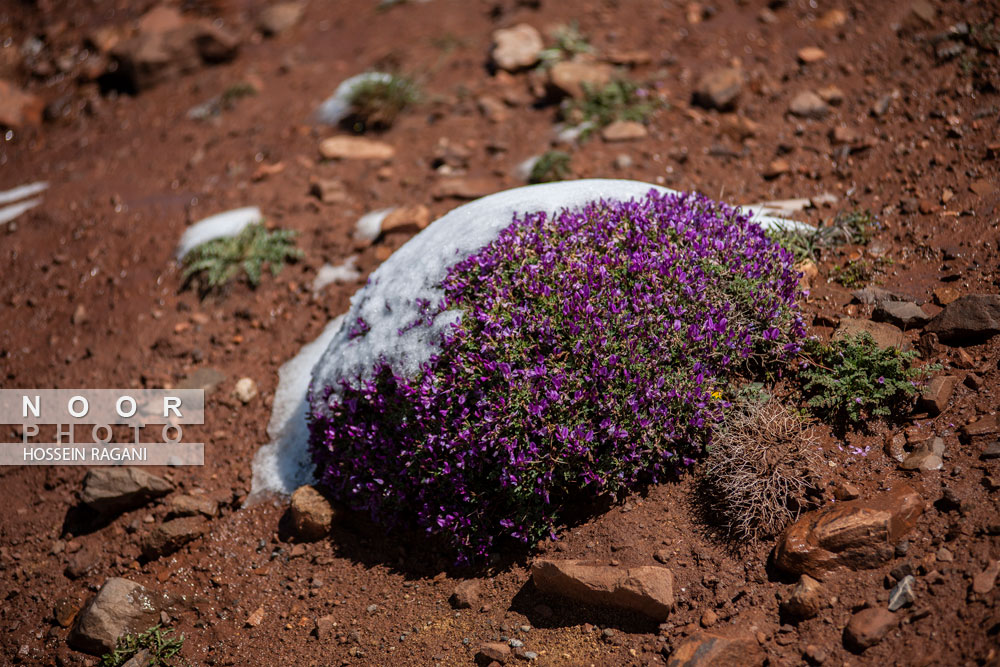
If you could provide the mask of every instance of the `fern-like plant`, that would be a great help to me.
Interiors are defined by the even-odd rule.
[[[204,243],[191,250],[184,258],[185,267],[183,277],[185,286],[196,277],[200,279],[203,291],[221,287],[237,276],[242,268],[249,283],[255,287],[259,284],[265,264],[269,266],[273,275],[278,276],[286,261],[297,259],[302,256],[302,251],[295,247],[294,240],[297,233],[291,230],[268,231],[261,223],[255,223],[248,226],[236,236],[216,239]]]
[[[900,413],[918,392],[917,381],[927,375],[934,367],[913,367],[912,362],[916,355],[913,351],[902,351],[895,347],[881,348],[868,332],[863,332],[824,344],[812,338],[805,347],[805,365],[800,374],[803,391],[809,398],[807,404],[810,411],[834,425],[858,427],[870,419],[884,419]]]
[[[598,129],[617,121],[632,121],[646,123],[649,118],[661,105],[660,101],[646,89],[630,79],[617,79],[601,87],[582,83],[584,97],[580,100],[570,99],[563,103],[561,114],[564,120],[574,123],[589,122]]]
[[[140,652],[144,650],[148,652],[148,657],[142,665],[152,667],[172,667],[187,663],[178,657],[185,641],[184,634],[174,638],[172,629],[162,630],[160,625],[156,625],[139,634],[128,633],[118,638],[115,648],[110,652],[103,655],[99,667],[120,667],[129,661]]]

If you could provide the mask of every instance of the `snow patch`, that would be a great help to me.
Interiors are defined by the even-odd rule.
[[[381,233],[381,226],[386,217],[396,208],[390,207],[370,212],[362,216],[356,223],[354,236],[358,239],[373,243]]]
[[[311,287],[314,294],[319,292],[332,283],[343,283],[354,282],[361,276],[361,272],[356,268],[357,255],[352,255],[345,260],[342,264],[336,266],[326,263],[319,269]]]
[[[0,191],[0,205],[6,204],[20,200],[34,195],[44,191],[49,187],[48,182],[36,182],[29,184],[20,186],[4,191]]]
[[[245,207],[228,211],[207,217],[187,228],[180,239],[176,252],[177,259],[183,259],[186,254],[196,247],[206,242],[220,238],[237,236],[242,230],[251,224],[261,222],[263,218],[261,211],[258,207]]]
[[[341,326],[344,316],[342,315],[328,323],[319,337],[302,348],[298,354],[279,368],[279,382],[274,396],[271,416],[267,429],[270,443],[261,447],[256,453],[252,465],[252,485],[246,504],[257,502],[270,493],[289,494],[301,485],[313,482],[313,466],[308,450],[309,435],[307,421],[308,407],[306,394],[310,379],[310,372]]]

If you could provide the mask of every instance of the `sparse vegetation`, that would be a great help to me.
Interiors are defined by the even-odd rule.
[[[814,485],[822,463],[817,440],[803,418],[766,395],[737,401],[727,412],[714,440],[704,465],[703,490],[711,509],[723,522],[734,540],[756,540],[775,536],[808,505],[807,493]]]
[[[533,166],[529,175],[528,182],[533,184],[563,180],[569,175],[569,169],[571,157],[568,153],[562,151],[550,150],[540,156]]]
[[[768,235],[794,255],[797,262],[808,259],[817,260],[823,251],[844,245],[865,245],[870,242],[879,226],[877,218],[868,210],[855,209],[851,211],[839,213],[829,224],[821,225],[809,230],[794,228],[768,230]]]
[[[254,287],[259,284],[264,266],[269,266],[273,275],[278,275],[287,261],[302,257],[302,251],[294,246],[295,231],[286,230],[268,231],[261,223],[248,225],[238,236],[211,240],[196,247],[185,256],[183,278],[185,285],[197,278],[201,281],[202,292],[224,286],[243,270],[249,283]]]
[[[561,114],[564,119],[575,124],[589,122],[599,128],[621,120],[646,123],[652,114],[660,105],[659,100],[652,95],[649,90],[628,79],[617,79],[600,88],[584,84],[584,100],[568,100],[562,104]]]
[[[372,79],[358,83],[351,92],[350,98],[351,112],[344,122],[356,132],[361,133],[370,130],[383,130],[391,127],[402,112],[418,101],[420,97],[419,88],[413,80],[400,75],[393,74],[384,79]]]
[[[232,109],[238,100],[255,95],[259,92],[255,86],[247,82],[238,82],[227,87],[221,94],[219,98],[219,105],[221,109],[226,110]]]
[[[160,625],[156,625],[139,634],[130,633],[118,638],[116,647],[101,658],[100,667],[121,667],[141,651],[146,650],[148,654],[148,660],[143,663],[143,667],[172,667],[187,664],[179,655],[185,640],[184,635],[172,636],[173,630],[169,629],[163,630]]]
[[[578,24],[574,21],[569,24],[557,26],[551,33],[554,44],[541,52],[539,68],[549,67],[558,62],[573,58],[574,56],[594,53],[595,50],[584,35],[580,32]]]
[[[808,398],[807,405],[811,412],[837,428],[862,426],[869,419],[888,418],[895,414],[899,415],[917,392],[917,381],[936,369],[932,366],[914,368],[911,364],[917,353],[910,351],[901,351],[895,347],[881,348],[868,332],[862,333],[825,343],[810,338],[804,350],[805,364],[800,373],[804,393]]]
[[[849,288],[863,287],[869,284],[878,276],[884,273],[886,268],[892,264],[892,259],[879,257],[872,260],[864,259],[850,260],[842,266],[833,268],[833,278],[843,286]]]

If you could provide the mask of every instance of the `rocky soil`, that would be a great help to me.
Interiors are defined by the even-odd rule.
[[[192,665],[541,664],[1000,665],[1000,397],[1000,232],[998,228],[999,3],[919,0],[880,3],[783,1],[653,2],[646,0],[436,0],[402,3],[350,0],[273,5],[255,0],[210,0],[64,3],[8,2],[0,16],[0,189],[49,180],[40,204],[2,226],[0,381],[4,387],[195,387],[207,390],[206,424],[185,434],[207,444],[204,467],[135,470],[32,467],[0,469],[0,663],[93,666],[119,635],[160,623],[186,636],[183,655]],[[806,271],[810,332],[822,337],[862,329],[941,366],[912,412],[863,434],[822,432],[827,483],[817,504],[776,539],[734,546],[701,510],[691,475],[585,516],[533,554],[506,554],[479,570],[457,569],[412,535],[388,535],[309,490],[245,508],[253,453],[264,443],[279,367],[340,312],[369,272],[430,220],[469,198],[524,184],[517,165],[554,147],[570,153],[569,177],[632,177],[743,204],[780,200],[800,219],[818,224],[853,210],[871,210],[881,224],[870,243],[830,251]],[[204,298],[184,288],[173,250],[187,225],[215,212],[260,205],[270,225],[297,230],[304,258],[254,289],[243,283]],[[360,139],[314,122],[313,112],[343,79],[366,70],[395,68],[417,78],[425,98],[385,132]],[[571,141],[557,129],[559,99],[625,74],[663,103],[646,124],[622,120],[585,140]],[[594,50],[546,69],[536,66],[554,27],[575,23]],[[374,239],[354,232],[363,213],[400,206]],[[322,265],[355,267],[314,290]],[[850,262],[874,269],[854,284],[841,285]]]

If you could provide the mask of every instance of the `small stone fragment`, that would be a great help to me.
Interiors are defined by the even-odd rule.
[[[915,578],[911,575],[906,575],[903,579],[898,582],[894,588],[890,591],[888,605],[888,611],[893,612],[911,604],[915,600],[913,589]]]
[[[919,407],[927,411],[933,416],[940,414],[947,406],[949,401],[958,382],[958,377],[950,375],[939,375],[931,379],[925,387],[921,394],[919,401]]]
[[[416,233],[427,227],[430,222],[430,211],[425,205],[402,206],[394,209],[382,220],[381,234],[388,234],[396,232],[409,233]]]
[[[671,653],[667,663],[668,667],[699,667],[734,666],[749,667],[763,665],[766,659],[766,654],[756,639],[733,633],[723,635],[704,632],[699,632],[686,639]]]
[[[217,514],[218,506],[216,502],[203,496],[199,496],[184,494],[180,494],[170,498],[167,504],[168,508],[168,518],[203,515],[208,518],[212,518]]]
[[[812,64],[826,59],[828,54],[822,49],[816,46],[802,47],[797,53],[797,58],[801,64]]]
[[[937,437],[930,441],[926,441],[919,444],[904,460],[900,465],[900,468],[906,470],[916,470],[927,471],[940,470],[943,465],[943,461],[942,456],[945,448],[943,439]]]
[[[301,20],[305,8],[300,2],[282,2],[270,6],[262,10],[258,18],[258,26],[263,34],[270,36],[275,36],[293,27]]]
[[[252,378],[244,377],[237,381],[234,388],[233,394],[242,404],[248,404],[253,398],[257,396],[258,392],[257,384]]]
[[[288,516],[292,532],[299,539],[306,541],[312,541],[320,539],[328,534],[331,529],[334,517],[334,510],[329,501],[313,486],[306,485],[298,488],[292,495]]]
[[[365,160],[388,160],[394,157],[396,148],[384,142],[363,137],[345,136],[334,136],[321,141],[319,148],[321,156],[326,159]]]
[[[203,535],[207,528],[205,520],[200,517],[182,517],[163,522],[155,527],[145,537],[142,541],[142,553],[144,558],[151,560],[174,553],[188,543]]]
[[[1000,572],[1000,560],[995,560],[991,561],[984,571],[974,576],[972,584],[972,588],[973,592],[980,595],[984,595],[990,592],[995,585],[996,580]]]
[[[789,110],[791,114],[801,118],[816,119],[820,119],[826,116],[830,111],[830,107],[819,95],[812,91],[804,91],[797,94],[792,100],[789,106]]]
[[[555,64],[549,71],[549,81],[552,87],[564,94],[576,99],[583,99],[585,95],[585,87],[592,89],[601,89],[612,81],[613,70],[608,64],[576,61],[563,61]]]
[[[819,581],[803,573],[788,599],[782,603],[782,610],[797,620],[803,620],[815,617],[827,604],[826,593]]]
[[[511,28],[498,30],[493,33],[492,59],[499,68],[508,71],[515,71],[535,65],[538,61],[544,46],[542,37],[538,30],[529,24],[521,23]]]
[[[165,479],[146,472],[139,467],[130,466],[126,467],[106,467],[92,468],[84,478],[81,500],[84,504],[103,514],[110,515],[139,507],[154,499],[169,494],[173,489],[173,485]]]
[[[259,607],[248,616],[245,622],[245,627],[256,628],[264,621],[265,611],[263,605]]]
[[[461,582],[457,585],[454,592],[449,600],[453,608],[458,609],[469,609],[475,607],[478,603],[481,587],[481,582],[477,579],[472,579]]]
[[[941,341],[953,345],[966,345],[980,343],[1000,332],[1000,295],[990,294],[973,294],[962,296],[950,303],[927,325],[926,330],[937,334]]]
[[[632,141],[646,138],[648,134],[646,127],[641,123],[633,121],[620,121],[612,122],[601,131],[602,138],[606,141],[611,142]]]
[[[558,595],[588,604],[621,608],[640,613],[656,620],[665,620],[673,607],[673,574],[668,568],[657,566],[623,567],[591,565],[575,560],[536,559],[532,565],[532,580],[540,591]]]
[[[476,664],[485,667],[495,662],[504,665],[511,655],[511,648],[505,643],[494,642],[482,644],[477,651],[475,657]]]
[[[735,110],[743,85],[743,74],[741,70],[734,68],[719,68],[711,71],[702,76],[696,88],[694,101],[705,108],[727,111]]]
[[[851,650],[857,652],[862,652],[881,641],[891,628],[896,626],[898,620],[894,614],[882,608],[866,608],[854,614],[851,618],[844,632],[845,645]]]

